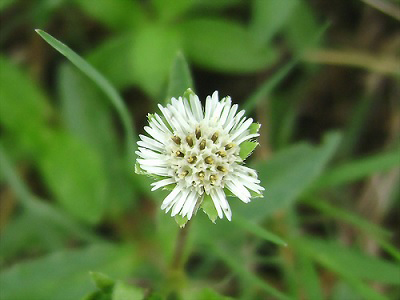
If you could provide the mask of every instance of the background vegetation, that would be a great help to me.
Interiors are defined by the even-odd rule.
[[[2,0],[0,4],[0,133],[0,300],[80,299],[91,293],[87,299],[225,299],[229,297],[240,299],[400,299],[400,219],[399,180],[400,87],[399,83],[400,15],[399,0],[326,1],[318,0],[177,0],[173,1],[95,0]],[[264,199],[257,199],[246,205],[232,197],[233,221],[219,220],[214,225],[200,210],[187,230],[187,244],[181,253],[174,251],[179,228],[171,217],[159,209],[166,191],[150,192],[149,179],[134,174],[134,142],[146,122],[146,113],[156,111],[156,105],[187,86],[188,71],[184,56],[193,76],[194,88],[201,99],[218,89],[221,96],[229,95],[262,125],[260,145],[248,164],[257,169],[265,190]],[[84,59],[64,51],[78,68],[35,33],[34,28],[43,29],[75,50]],[[174,255],[184,262],[183,266],[173,263]],[[46,39],[62,50],[48,35]]]

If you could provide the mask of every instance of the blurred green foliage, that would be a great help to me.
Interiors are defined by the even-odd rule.
[[[399,203],[399,130],[395,122],[400,114],[398,105],[389,99],[398,97],[398,75],[359,71],[344,76],[352,90],[351,99],[331,69],[326,71],[339,85],[326,86],[325,66],[316,66],[305,59],[308,48],[321,49],[327,45],[343,46],[338,41],[349,41],[347,25],[334,21],[329,27],[322,0],[315,7],[305,0],[180,0],[176,1],[90,0],[0,1],[1,22],[0,89],[0,300],[38,299],[186,299],[190,300],[251,299],[394,299],[400,298]],[[166,191],[150,192],[150,180],[134,174],[136,131],[141,133],[146,114],[156,111],[156,105],[181,94],[189,87],[196,88],[200,95],[211,94],[218,85],[246,98],[233,98],[262,124],[260,146],[250,163],[258,172],[265,190],[264,197],[245,204],[230,197],[233,221],[220,220],[214,225],[200,210],[190,225],[187,245],[182,254],[185,267],[177,270],[170,266],[179,229],[174,220],[158,209]],[[389,16],[379,14],[361,2],[332,5],[339,17],[349,7],[355,15],[370,14],[375,16],[370,23],[389,28],[393,23]],[[340,113],[319,107],[319,94],[331,96],[328,100],[340,106]],[[311,129],[301,122],[306,109],[317,112]],[[64,56],[59,55],[33,31],[39,27],[51,33],[66,46],[43,31],[38,33]],[[321,125],[333,115],[340,125],[326,128]],[[345,38],[334,40],[328,31],[337,29]],[[368,129],[368,143],[360,143]],[[305,140],[317,132],[318,140]],[[361,37],[370,31],[361,27]],[[370,114],[373,109],[377,117],[371,121]],[[212,82],[217,73],[223,80]],[[367,82],[363,88],[357,80]],[[249,144],[248,153],[256,145]],[[391,49],[389,41],[383,48]],[[393,56],[389,49],[384,55]],[[306,97],[316,98],[308,103]]]

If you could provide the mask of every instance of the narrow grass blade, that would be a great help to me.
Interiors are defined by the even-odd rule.
[[[232,223],[251,233],[263,239],[271,242],[281,246],[287,246],[287,243],[278,236],[271,232],[265,229],[259,225],[251,222],[242,217],[240,217],[237,213],[234,218]]]
[[[388,170],[400,166],[399,149],[394,149],[396,150],[384,153],[380,153],[369,157],[358,160],[355,160],[337,167],[330,171],[328,171],[319,178],[313,185],[313,189],[321,188],[332,187],[358,180],[368,176],[376,172]]]

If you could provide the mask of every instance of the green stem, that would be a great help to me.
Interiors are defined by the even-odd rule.
[[[190,227],[191,222],[189,221],[188,220],[185,227],[181,228],[178,233],[178,235],[176,241],[174,253],[172,259],[171,266],[171,270],[173,271],[177,271],[182,270],[183,272],[184,263],[185,263],[184,259],[184,255],[187,242],[188,238],[188,234]]]

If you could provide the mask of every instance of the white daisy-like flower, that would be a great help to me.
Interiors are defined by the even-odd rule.
[[[171,103],[165,106],[159,105],[162,115],[149,115],[149,125],[144,128],[151,137],[140,135],[137,164],[137,169],[147,174],[155,176],[160,179],[152,184],[154,190],[164,187],[173,188],[160,207],[167,212],[171,210],[171,216],[180,215],[188,220],[194,215],[205,199],[211,198],[217,213],[221,219],[225,213],[226,219],[231,220],[232,214],[226,195],[229,191],[245,203],[249,202],[252,194],[261,194],[264,189],[260,184],[257,174],[254,170],[243,165],[244,159],[250,154],[257,144],[253,139],[260,135],[257,132],[260,126],[244,116],[245,110],[238,112],[238,104],[232,105],[231,97],[226,97],[219,101],[217,90],[206,98],[205,110],[198,97],[189,89],[184,96],[178,99],[172,98]]]

